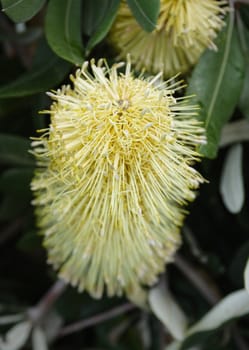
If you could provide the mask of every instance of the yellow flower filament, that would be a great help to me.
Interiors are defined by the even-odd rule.
[[[138,70],[145,68],[149,72],[157,73],[163,71],[166,78],[174,75],[179,72],[183,73],[189,70],[198,60],[200,56],[206,48],[216,49],[214,42],[217,33],[224,25],[223,18],[228,9],[227,1],[207,0],[161,0],[160,5],[160,12],[156,29],[150,33],[145,32],[136,21],[126,2],[122,0],[118,14],[110,33],[109,38],[110,43],[118,50],[119,58],[125,58],[129,52],[133,62]]]
[[[195,146],[205,142],[204,131],[196,117],[196,106],[190,106],[186,98],[176,98],[172,95],[181,87],[181,82],[162,82],[161,74],[147,78],[133,76],[130,65],[118,64],[110,67],[101,59],[98,64],[86,62],[75,76],[71,76],[72,84],[49,94],[54,101],[49,112],[51,116],[51,123],[48,130],[41,130],[44,134],[33,141],[33,146],[38,166],[31,186],[35,196],[34,202],[39,226],[44,237],[44,243],[48,251],[48,261],[58,270],[61,277],[96,297],[101,297],[105,289],[109,296],[125,292],[130,295],[141,286],[153,284],[159,274],[164,270],[165,262],[171,261],[172,257],[180,242],[179,229],[186,213],[182,207],[195,198],[195,191],[203,180],[201,176],[191,165],[200,158]],[[120,74],[119,69],[126,69]]]

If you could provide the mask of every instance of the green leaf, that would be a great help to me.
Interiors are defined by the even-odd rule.
[[[9,169],[3,172],[0,177],[0,191],[4,193],[11,194],[16,197],[26,198],[30,198],[31,196],[30,184],[33,174],[33,169],[31,168],[12,168],[14,169]]]
[[[35,14],[39,12],[42,7],[45,3],[46,0],[1,0],[3,10],[13,21],[17,23],[20,22],[24,22],[32,18]]]
[[[239,107],[241,111],[245,117],[249,118],[249,98],[248,100],[249,92],[249,32],[247,28],[243,23],[239,16],[238,18],[237,16],[237,22],[238,32],[242,48],[244,52],[244,54],[246,61],[246,70],[244,82],[242,91],[239,102]]]
[[[240,3],[240,5],[238,9],[239,9],[239,13],[243,21],[247,27],[248,29],[249,27],[249,9],[248,4],[246,4]]]
[[[0,98],[20,97],[32,95],[36,93],[47,91],[62,81],[68,73],[71,68],[71,65],[63,60],[54,55],[47,45],[45,47],[43,42],[37,53],[37,57],[34,64],[32,69],[26,73],[20,76],[14,81],[0,88]]]
[[[200,147],[200,151],[207,157],[212,158],[216,156],[221,130],[223,126],[229,119],[232,115],[235,107],[238,102],[244,79],[245,65],[244,57],[239,42],[237,33],[234,27],[234,18],[231,10],[231,17],[225,29],[221,31],[217,39],[218,52],[207,50],[203,55],[194,70],[187,91],[188,95],[194,94],[196,96],[192,102],[199,104],[201,108],[199,113],[200,119],[204,121],[207,137],[207,144]]]
[[[64,59],[77,65],[80,65],[84,61],[83,46],[81,39],[81,0],[50,0],[48,6],[46,18],[45,23],[45,32],[48,43],[52,50],[59,56]]]
[[[120,0],[94,0],[96,1],[88,0],[84,0],[82,4],[82,29],[84,34],[88,36],[92,36],[96,31],[96,30],[105,19],[105,16],[108,16],[109,11],[111,10],[112,6],[117,3],[119,6]]]
[[[249,119],[249,97],[248,99],[249,93],[249,65],[247,65],[245,76],[244,84],[243,85],[243,89],[241,94],[239,103],[239,107],[245,118]]]
[[[85,33],[91,36],[86,48],[86,49],[89,54],[89,51],[105,37],[111,27],[116,15],[120,2],[120,0],[109,0],[99,1],[99,6],[96,2],[98,3],[98,0],[95,2],[88,0],[84,6],[84,17],[83,21],[85,24]]]
[[[30,148],[30,141],[25,138],[19,136],[3,134],[0,134],[0,164],[5,164],[14,166],[18,165],[19,166],[26,166],[33,167],[35,163],[33,157],[27,152]]]
[[[138,22],[145,31],[150,32],[154,30],[156,26],[157,20],[159,14],[160,6],[160,0],[127,0],[127,2],[134,16]]]

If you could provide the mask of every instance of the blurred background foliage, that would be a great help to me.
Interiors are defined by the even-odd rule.
[[[186,94],[195,94],[195,100],[200,106],[200,117],[204,122],[209,143],[201,148],[206,157],[198,167],[209,183],[202,186],[197,199],[189,208],[190,214],[182,230],[183,243],[174,263],[168,266],[166,274],[158,285],[143,296],[139,296],[131,303],[124,298],[93,300],[85,293],[80,294],[74,289],[56,281],[56,275],[46,263],[46,253],[42,247],[41,238],[37,235],[31,200],[30,182],[35,164],[30,151],[30,137],[36,135],[36,130],[46,127],[49,122],[49,116],[39,115],[39,111],[48,109],[50,102],[45,92],[68,82],[67,76],[86,59],[105,57],[112,63],[115,59],[115,54],[106,39],[119,7],[120,0],[1,0],[0,27],[0,118],[1,122],[0,139],[0,220],[1,224],[0,241],[0,350],[31,349],[35,350],[58,349],[62,350],[95,349],[127,350],[196,349],[220,350],[249,349],[249,269],[246,265],[249,254],[249,197],[247,193],[249,186],[249,143],[249,1],[229,1],[232,9],[228,15],[226,25],[217,38],[218,52],[206,50],[193,70],[185,78],[188,84]],[[144,30],[151,31],[155,28],[159,7],[159,0],[127,0],[135,18]]]

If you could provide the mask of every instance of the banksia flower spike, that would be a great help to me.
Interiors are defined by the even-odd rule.
[[[166,262],[170,261],[180,242],[179,231],[186,213],[182,207],[195,198],[195,191],[203,180],[201,176],[192,166],[200,157],[196,146],[205,141],[203,129],[195,117],[197,107],[188,104],[185,98],[177,98],[173,95],[181,86],[181,82],[163,82],[160,74],[149,78],[133,77],[130,64],[119,63],[110,68],[104,60],[100,60],[97,64],[85,62],[75,76],[71,76],[72,86],[66,86],[49,94],[54,101],[51,107],[51,123],[48,129],[42,131],[43,135],[33,140],[33,148],[37,161],[37,169],[31,185],[35,195],[34,203],[39,226],[44,237],[44,244],[48,251],[48,260],[65,280],[96,297],[101,297],[105,290],[109,296],[135,293],[142,285],[152,285],[163,270]]]
[[[217,34],[224,24],[223,18],[228,8],[227,1],[209,0],[161,0],[160,5],[160,11],[157,25],[155,30],[150,33],[144,31],[136,21],[126,2],[122,0],[118,14],[110,33],[109,38],[110,43],[114,46],[119,54],[119,58],[124,58],[130,53],[132,62],[136,65],[136,69],[140,70],[144,68],[149,72],[156,73],[163,71],[165,77],[170,77],[180,72],[183,73],[189,70],[198,60],[200,56],[206,48],[217,49],[213,41]]]

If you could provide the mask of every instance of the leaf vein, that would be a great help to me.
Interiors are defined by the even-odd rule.
[[[227,39],[224,54],[220,70],[220,74],[219,74],[212,98],[207,112],[207,116],[205,124],[206,128],[208,128],[208,126],[211,120],[211,118],[213,111],[221,85],[225,72],[226,66],[228,59],[231,46],[232,38],[234,23],[234,11],[230,11],[229,26],[228,24]]]

